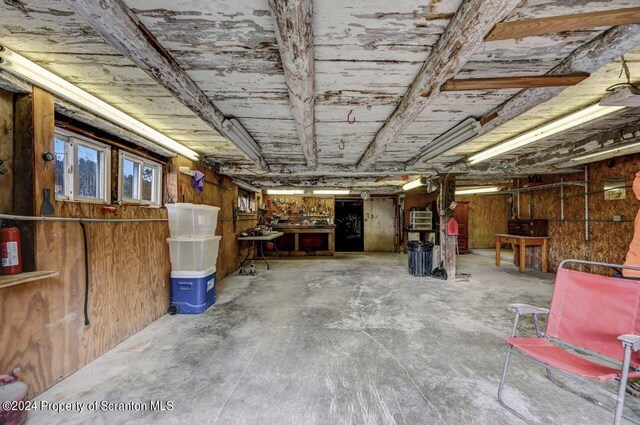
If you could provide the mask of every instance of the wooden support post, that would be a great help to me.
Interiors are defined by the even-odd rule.
[[[446,271],[449,280],[455,279],[456,270],[457,236],[452,236],[447,234],[447,224],[449,220],[453,215],[453,211],[448,208],[450,204],[455,198],[455,177],[450,176],[443,178],[440,186],[440,209],[439,213],[440,227],[440,244],[441,260]]]

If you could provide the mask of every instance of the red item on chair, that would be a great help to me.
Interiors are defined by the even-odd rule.
[[[458,236],[459,234],[459,227],[457,222],[454,217],[450,217],[448,221],[446,229],[447,235],[452,236]]]

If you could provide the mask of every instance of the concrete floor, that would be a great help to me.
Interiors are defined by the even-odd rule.
[[[150,400],[173,401],[173,411],[52,413],[32,412],[28,424],[151,424],[352,424],[515,424],[522,423],[499,406],[496,395],[505,347],[502,338],[510,332],[512,316],[504,306],[515,301],[547,306],[550,300],[553,275],[532,272],[522,275],[509,263],[497,269],[491,259],[475,255],[462,256],[459,261],[459,271],[472,274],[470,278],[449,282],[409,276],[406,271],[406,256],[399,254],[342,254],[331,259],[273,260],[271,272],[263,269],[257,277],[232,276],[219,283],[217,304],[201,316],[165,316],[38,397],[49,402],[145,402]],[[549,383],[539,368],[516,358],[506,399],[542,424],[610,424],[610,414]],[[533,332],[527,321],[524,331]]]

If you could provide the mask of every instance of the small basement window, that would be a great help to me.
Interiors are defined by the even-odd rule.
[[[55,193],[56,199],[61,200],[102,203],[110,203],[110,177],[111,147],[88,138],[56,127],[55,134],[54,150],[55,162]]]
[[[150,205],[161,206],[162,180],[162,165],[127,152],[121,152],[119,156],[119,200],[123,202],[140,203]]]
[[[241,213],[256,213],[256,198],[254,192],[248,192],[239,188],[238,195],[238,211]]]

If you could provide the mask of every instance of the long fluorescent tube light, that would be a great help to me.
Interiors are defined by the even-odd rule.
[[[346,195],[350,194],[350,190],[348,189],[314,189],[312,194],[319,195]]]
[[[624,108],[624,106],[602,106],[595,104],[593,105],[548,123],[536,129],[524,133],[514,138],[501,143],[472,156],[467,160],[471,164],[478,163],[532,143],[536,141],[599,118],[617,111]]]
[[[607,150],[589,154],[581,156],[575,158],[571,158],[571,161],[582,161],[588,159],[597,157],[609,154],[622,152],[630,148],[640,146],[640,142],[634,143],[624,146],[613,148]]]
[[[242,189],[252,192],[260,193],[263,191],[262,190],[252,185],[241,180],[236,179],[232,179],[232,182]]]
[[[403,190],[406,191],[422,186],[424,186],[427,184],[427,180],[425,177],[421,177],[421,178],[405,184],[402,187]]]
[[[491,186],[493,187],[461,187],[455,190],[455,195],[481,194],[486,193],[493,193],[501,191],[499,187]]]
[[[49,91],[58,96],[76,104],[116,124],[126,128],[170,150],[195,161],[198,161],[198,154],[194,151],[148,126],[83,90],[70,83],[31,61],[1,45],[0,47],[0,68],[5,70]]]
[[[424,162],[436,157],[445,152],[454,148],[478,135],[481,127],[480,122],[473,118],[468,118],[435,139],[421,150],[422,151],[408,162],[408,166],[412,166],[420,161]]]
[[[266,191],[268,195],[300,195],[305,194],[305,190],[299,189],[267,189],[267,191]]]
[[[225,136],[231,140],[247,158],[253,162],[259,163],[263,168],[267,168],[267,164],[262,157],[260,147],[253,138],[246,130],[238,120],[234,118],[230,118],[223,121],[222,125],[225,130]]]

